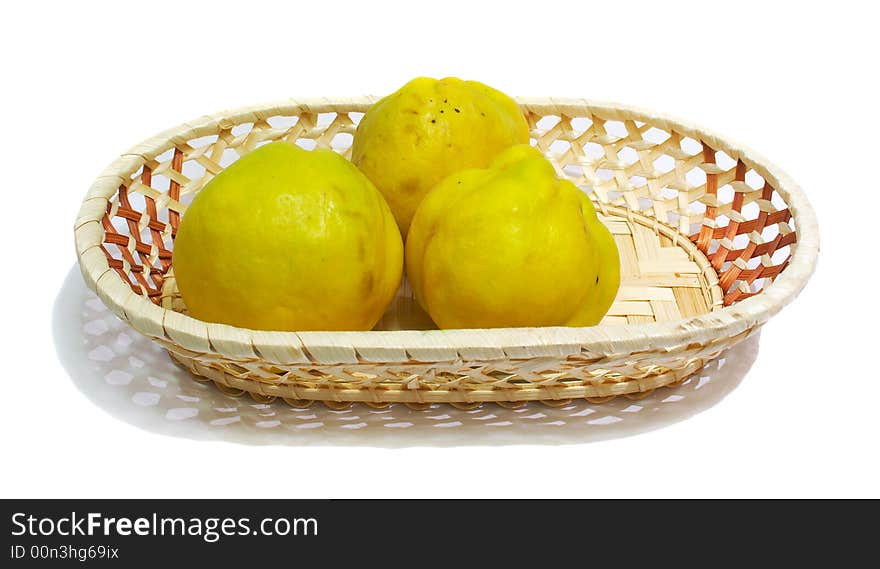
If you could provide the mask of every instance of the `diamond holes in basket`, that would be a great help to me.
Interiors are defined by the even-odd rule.
[[[666,154],[662,154],[655,159],[652,164],[655,170],[660,174],[664,174],[672,171],[675,167],[676,163],[675,159],[671,156]]]
[[[671,136],[667,131],[654,127],[649,127],[646,131],[641,134],[644,140],[656,145],[666,142]]]
[[[623,139],[628,137],[628,132],[626,126],[623,122],[619,121],[605,121],[604,126],[605,132],[610,136]]]
[[[693,187],[705,186],[705,173],[694,158],[702,152],[702,146],[694,139],[680,136],[652,125],[638,121],[605,120],[594,117],[543,116],[529,115],[538,147],[554,157],[564,175],[581,187],[593,191],[599,201],[646,212],[669,224],[682,223],[685,229],[691,226],[690,214],[695,214],[701,220],[706,205],[695,206],[696,211],[687,211],[687,206],[699,192],[680,195],[678,191]],[[690,179],[679,179],[686,166],[693,171]]]
[[[590,118],[584,117],[576,117],[569,119],[570,133],[572,140],[576,140],[587,132],[592,126],[593,122]]]
[[[564,140],[555,140],[550,144],[549,149],[553,155],[558,156],[565,154],[571,147],[571,142]]]
[[[703,151],[703,145],[698,141],[692,138],[688,137],[683,137],[680,141],[679,145],[681,150],[685,153],[691,156],[695,156],[701,154]]]
[[[336,134],[335,134],[331,140],[330,145],[333,150],[339,153],[343,153],[351,147],[353,142],[353,134],[346,132],[341,132]]]
[[[266,121],[270,126],[273,129],[282,131],[282,137],[299,122],[299,116],[294,116],[278,115],[267,118]]]
[[[756,294],[769,284],[787,265],[796,236],[789,223],[791,215],[783,199],[760,175],[722,152],[714,152],[716,170],[729,175],[735,168],[734,181],[717,189],[714,195],[707,195],[699,200],[714,206],[706,209],[704,224],[711,228],[711,241],[706,251],[713,265],[719,272],[721,285],[725,292],[724,303],[729,304]],[[700,244],[699,234],[705,231],[704,227],[691,236]]]
[[[625,166],[629,166],[635,164],[638,160],[639,156],[636,150],[628,146],[625,146],[617,152],[617,157],[621,164]]]
[[[583,149],[585,157],[591,162],[597,162],[604,158],[605,154],[604,146],[594,142],[588,142],[583,145]]]
[[[105,234],[102,247],[110,265],[132,288],[137,294],[146,294],[152,299],[157,299],[161,289],[165,271],[170,266],[171,252],[164,246],[168,235],[167,225],[158,219],[158,209],[152,196],[138,192],[135,188],[144,189],[151,186],[154,177],[150,168],[143,168],[136,183],[132,182],[129,187],[120,187],[116,198],[110,202],[102,222]]]
[[[547,115],[542,117],[535,122],[535,127],[540,133],[544,134],[552,130],[555,126],[561,122],[561,117],[554,115]]]
[[[234,137],[239,137],[244,136],[251,132],[254,127],[254,123],[242,123],[232,127],[230,131]]]
[[[697,139],[637,121],[604,120],[596,117],[541,116],[529,115],[537,146],[554,157],[563,173],[583,189],[590,190],[598,201],[644,211],[696,238],[702,233],[707,239],[697,242],[711,258],[725,285],[726,304],[756,293],[781,271],[787,263],[794,237],[786,204],[762,177],[726,152],[706,147]]]

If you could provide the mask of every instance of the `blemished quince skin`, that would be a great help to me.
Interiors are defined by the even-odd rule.
[[[198,319],[260,330],[368,330],[375,325],[392,299],[401,279],[403,259],[402,239],[387,204],[371,182],[355,166],[331,150],[307,151],[286,142],[274,142],[252,151],[219,173],[195,198],[182,218],[174,244],[173,265],[178,287],[191,315]]]
[[[602,319],[616,296],[620,280],[620,263],[616,245],[608,229],[600,222],[588,197],[570,181],[558,179],[552,166],[539,151],[527,145],[518,145],[500,153],[487,169],[468,169],[451,175],[429,192],[416,212],[406,240],[405,255],[407,275],[418,301],[440,328],[475,328],[595,325]]]
[[[481,83],[453,78],[436,79],[421,77],[412,80],[397,91],[372,105],[361,119],[353,139],[352,160],[373,182],[386,199],[404,236],[419,204],[427,192],[450,174],[467,168],[485,168],[496,155],[510,146],[529,142],[529,126],[518,105],[507,95]]]

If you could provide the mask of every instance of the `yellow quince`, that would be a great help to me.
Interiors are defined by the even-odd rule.
[[[422,77],[414,79],[395,92],[372,105],[359,123],[352,145],[352,160],[371,180],[385,197],[404,236],[419,204],[427,192],[450,174],[466,168],[485,168],[497,154],[511,146],[529,142],[529,127],[517,103],[503,93],[476,81],[466,81],[456,78],[435,79]]]
[[[274,142],[252,151],[219,173],[195,198],[182,218],[174,244],[173,265],[178,287],[191,315],[202,320],[261,330],[368,330],[376,324],[395,294],[402,274],[402,239],[387,204],[368,178],[344,158],[329,150],[307,151],[286,142]]]
[[[558,179],[552,166],[539,151],[527,145],[517,145],[501,153],[486,169],[467,169],[451,175],[430,191],[415,213],[407,238],[405,252],[406,271],[417,300],[440,328],[479,328],[547,326],[588,326],[597,324],[608,310],[619,288],[620,264],[616,245],[608,229],[599,221],[588,197],[569,181]]]

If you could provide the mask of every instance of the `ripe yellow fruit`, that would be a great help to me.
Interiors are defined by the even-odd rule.
[[[558,179],[552,166],[537,150],[525,144],[510,148],[498,156],[486,170],[470,169],[453,174],[429,192],[416,212],[405,244],[406,271],[417,299],[440,328],[475,328],[549,326],[587,326],[597,324],[607,311],[619,288],[619,259],[616,245],[606,227],[600,223],[587,196],[569,181]]]
[[[249,153],[221,172],[197,195],[181,220],[173,251],[173,266],[179,290],[191,314],[198,319],[263,330],[368,330],[374,326],[395,294],[402,274],[402,241],[388,206],[370,181],[352,164],[331,150],[307,151],[286,142],[274,142]]]
[[[417,78],[375,104],[367,111],[359,124],[353,141],[352,160],[373,182],[386,199],[404,236],[419,203],[427,192],[450,174],[466,168],[485,168],[496,155],[512,145],[529,143],[529,127],[517,104],[505,94],[481,83],[453,78],[437,79]]]

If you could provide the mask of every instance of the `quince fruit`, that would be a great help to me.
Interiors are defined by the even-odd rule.
[[[608,229],[599,221],[588,197],[569,181],[558,179],[552,166],[537,149],[520,144],[501,153],[486,169],[467,169],[451,175],[430,191],[415,213],[406,241],[405,256],[407,274],[417,300],[440,328],[476,328],[554,326],[588,326],[597,324],[608,310],[619,288],[620,264],[616,245]]]
[[[529,142],[529,126],[517,104],[503,93],[476,81],[466,81],[456,78],[416,78],[397,91],[372,105],[359,123],[352,145],[352,160],[372,181],[387,200],[403,235],[407,232],[414,213],[427,192],[450,174],[466,168],[485,168],[496,155],[510,146]]]
[[[374,326],[396,293],[402,273],[402,240],[387,204],[368,178],[344,158],[329,150],[307,151],[286,142],[274,142],[252,151],[219,173],[195,198],[180,221],[173,254],[173,267],[179,289],[190,313],[198,319],[260,330],[368,330]]]

